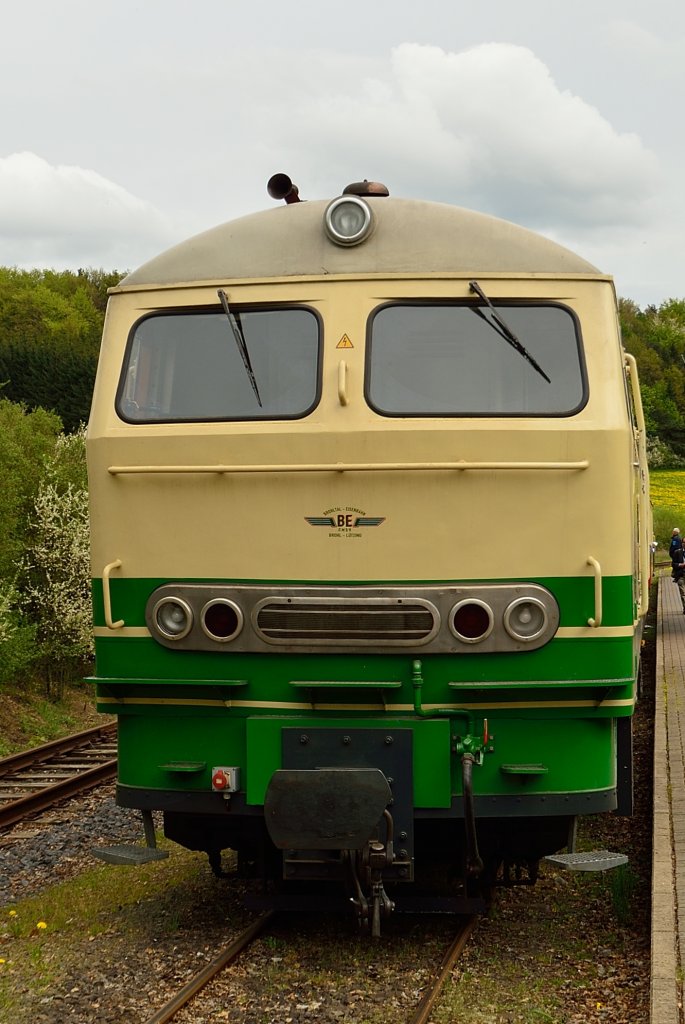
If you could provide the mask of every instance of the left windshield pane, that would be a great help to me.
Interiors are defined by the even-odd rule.
[[[319,390],[320,335],[318,318],[308,309],[237,310],[262,404],[260,408],[229,322],[224,312],[188,312],[149,316],[137,323],[128,346],[117,399],[117,412],[127,421],[144,423],[291,418],[302,418],[316,405]]]

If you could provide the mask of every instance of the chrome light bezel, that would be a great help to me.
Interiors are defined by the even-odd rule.
[[[152,619],[158,631],[165,640],[172,642],[176,642],[184,639],[192,630],[194,621],[194,617],[192,609],[189,603],[181,598],[173,594],[169,594],[162,597],[156,602],[152,610]],[[165,628],[159,617],[159,613],[163,606],[173,604],[179,606],[185,614],[186,618],[185,626],[178,632],[171,632]]]
[[[518,598],[513,601],[506,607],[503,617],[503,624],[506,631],[515,641],[523,643],[532,643],[537,641],[545,632],[547,628],[549,619],[548,612],[543,602],[531,595],[526,595]],[[516,631],[511,622],[511,618],[515,610],[523,604],[532,605],[539,609],[542,615],[542,624],[534,633],[527,635]]]
[[[448,617],[449,628],[451,632],[460,642],[472,645],[482,643],[492,634],[495,623],[495,618],[493,610],[487,602],[475,597],[467,597],[457,602],[452,608]],[[469,637],[459,632],[454,622],[457,612],[462,608],[469,605],[479,607],[487,612],[489,623],[487,630],[483,633],[476,637]]]
[[[332,201],[326,208],[324,215],[324,227],[327,235],[335,244],[347,247],[357,245],[369,237],[374,225],[374,218],[370,206],[359,197],[350,195],[343,195]],[[345,234],[335,222],[340,215],[340,211],[346,207],[354,207],[362,212],[362,227],[353,234]]]
[[[199,620],[202,631],[212,641],[222,644],[229,643],[237,638],[240,634],[244,625],[244,615],[240,606],[230,599],[221,597],[215,597],[206,602],[203,606],[200,613]],[[207,625],[206,620],[207,610],[218,605],[229,607],[235,613],[236,619],[236,629],[229,635],[224,637],[212,632]]]

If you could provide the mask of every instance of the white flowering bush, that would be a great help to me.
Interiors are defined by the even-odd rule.
[[[92,656],[88,499],[85,471],[85,427],[75,434],[58,436],[38,488],[29,522],[29,540],[21,568],[21,604],[24,614],[35,629],[34,668],[45,680],[48,696],[59,697],[66,681],[82,674]]]
[[[680,466],[682,462],[676,455],[670,447],[656,435],[652,436],[648,435],[646,442],[647,455],[649,467],[653,469],[660,468],[675,468]]]

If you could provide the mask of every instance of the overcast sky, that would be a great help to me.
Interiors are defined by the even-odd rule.
[[[123,0],[110,4],[80,0],[4,4],[0,45],[0,266],[132,269],[166,247],[213,225],[273,204],[264,187],[274,171],[290,173],[303,198],[334,198],[347,183],[365,178],[383,181],[393,195],[449,202],[515,221],[565,244],[616,278],[619,293],[643,305],[685,296],[685,2],[681,0],[478,0],[347,0],[343,3],[261,0]]]

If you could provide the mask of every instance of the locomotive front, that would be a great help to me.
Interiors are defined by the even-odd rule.
[[[88,435],[98,707],[119,717],[119,803],[144,811],[163,810],[168,837],[207,854],[216,870],[228,846],[276,878],[346,881],[360,916],[378,933],[380,916],[415,878],[418,867],[445,853],[464,877],[459,906],[472,907],[473,879],[493,873],[501,859],[529,865],[565,845],[576,814],[631,808],[630,729],[649,567],[649,504],[637,376],[621,350],[612,281],[569,251],[514,225],[449,206],[390,198],[383,186],[360,182],[331,202],[301,202],[287,178],[277,175],[272,185],[287,205],[229,223],[183,243],[131,274],[111,293]]]

